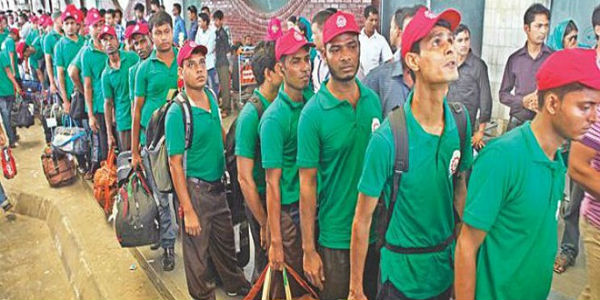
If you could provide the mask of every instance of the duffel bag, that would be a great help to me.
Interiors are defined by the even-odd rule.
[[[75,164],[69,155],[56,151],[49,147],[45,147],[41,155],[41,161],[45,177],[51,187],[61,187],[72,183],[76,180],[77,176]]]
[[[34,123],[34,106],[33,102],[29,101],[25,101],[20,95],[17,95],[14,102],[12,106],[11,121],[11,125],[17,127],[31,127]]]
[[[106,215],[110,215],[112,211],[113,199],[117,192],[117,170],[115,164],[115,154],[114,148],[110,150],[106,161],[101,162],[100,168],[94,173],[93,182],[94,197],[103,208]]]
[[[156,244],[159,240],[158,204],[154,198],[145,178],[140,170],[136,170],[131,172],[127,182],[119,190],[115,206],[116,213],[115,222],[115,230],[117,238],[122,247],[135,247]]]
[[[55,129],[51,143],[53,148],[63,152],[75,155],[82,155],[88,153],[89,149],[89,145],[87,133],[85,129],[75,126],[75,122],[70,117],[66,116],[63,122],[64,126],[60,126]]]
[[[87,114],[85,112],[85,101],[84,96],[81,92],[75,91],[74,91],[71,96],[71,101],[70,105],[69,114],[71,118],[77,121],[80,121],[87,118]]]
[[[126,181],[132,169],[131,166],[131,151],[123,151],[118,154],[117,159],[117,177],[118,185],[119,187],[123,185]]]

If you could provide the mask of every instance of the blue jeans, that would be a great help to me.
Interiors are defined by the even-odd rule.
[[[15,142],[15,136],[11,126],[11,112],[12,106],[15,100],[15,96],[5,96],[0,98],[0,113],[2,117],[4,127],[9,140],[8,143],[13,145]]]
[[[178,229],[177,223],[171,212],[176,210],[170,206],[170,194],[173,198],[173,205],[177,200],[175,193],[165,193],[159,192],[153,177],[152,172],[150,159],[148,153],[144,147],[141,151],[142,162],[147,180],[153,193],[154,198],[158,200],[159,205],[160,241],[161,247],[165,249],[174,247]]]
[[[207,71],[208,75],[208,78],[207,83],[209,88],[217,95],[219,94],[219,88],[220,88],[219,84],[218,73],[216,68],[211,69]],[[218,99],[214,99],[217,101],[218,103]]]

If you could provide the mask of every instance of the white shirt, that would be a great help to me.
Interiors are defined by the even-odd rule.
[[[205,31],[200,27],[199,27],[195,38],[195,42],[206,47],[207,48],[206,63],[206,69],[209,70],[215,68],[216,60],[215,45],[216,47],[216,33],[215,29],[210,27]]]
[[[313,61],[312,80],[315,94],[319,90],[321,85],[325,80],[329,78],[329,69],[327,64],[321,56],[320,52],[318,51]]]
[[[360,59],[360,63],[363,70],[365,76],[373,69],[385,62],[393,58],[393,55],[389,46],[385,38],[376,31],[375,31],[371,37],[369,37],[365,34],[364,27],[359,34],[359,39],[361,48]]]

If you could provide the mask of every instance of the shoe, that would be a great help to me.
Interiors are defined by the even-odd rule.
[[[162,262],[162,265],[163,271],[171,271],[173,270],[175,265],[174,248],[165,248],[164,251],[161,262]]]
[[[155,244],[154,244],[150,246],[150,250],[154,251],[159,249],[161,245],[159,244],[161,243],[157,243]]]
[[[4,203],[0,207],[5,211],[3,212],[8,212],[13,206],[8,200],[7,198]]]
[[[19,143],[17,142],[13,142],[15,143],[10,144],[10,148],[15,148],[19,146]]]
[[[245,297],[249,292],[249,288],[247,287],[241,287],[238,291],[232,292],[226,292],[227,296],[231,297],[242,296],[240,297]]]

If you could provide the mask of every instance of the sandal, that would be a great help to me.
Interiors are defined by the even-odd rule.
[[[561,253],[555,258],[554,267],[554,271],[558,274],[560,274],[564,272],[569,268],[567,267],[573,266],[575,262],[575,260],[572,256],[562,253]]]

